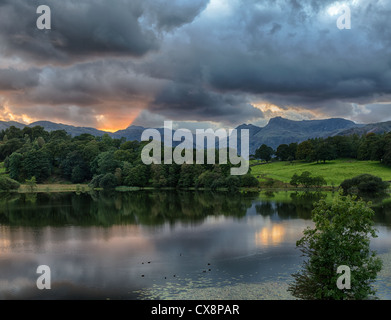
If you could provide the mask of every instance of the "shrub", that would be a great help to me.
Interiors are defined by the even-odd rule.
[[[20,183],[12,179],[2,176],[4,177],[0,177],[0,191],[7,191],[16,190],[20,187]]]
[[[259,182],[255,177],[250,174],[246,174],[246,175],[241,176],[240,181],[241,179],[241,186],[244,187],[257,187],[259,186]]]
[[[345,194],[352,193],[357,193],[355,192],[366,194],[380,194],[384,192],[388,188],[389,184],[378,177],[370,174],[362,174],[351,179],[347,179],[342,182],[340,186],[343,190]]]
[[[306,188],[316,187],[318,188],[322,186],[327,184],[326,180],[321,176],[318,176],[312,177],[310,172],[306,171],[299,176],[296,174],[293,175],[290,182],[291,185],[296,187],[300,185],[302,185]]]
[[[114,174],[110,173],[107,173],[100,179],[99,186],[104,189],[106,190],[111,189],[113,189],[118,185],[117,178]]]

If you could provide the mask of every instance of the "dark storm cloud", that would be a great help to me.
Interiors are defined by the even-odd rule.
[[[220,36],[239,34],[243,37],[232,37],[241,40],[215,41],[220,50],[211,49],[214,53],[206,54],[209,73],[209,83],[215,88],[228,91],[237,90],[257,94],[274,94],[292,96],[301,96],[303,100],[307,99],[322,101],[329,98],[342,99],[358,99],[391,91],[390,75],[390,59],[388,53],[387,39],[369,27],[378,17],[377,13],[384,9],[380,7],[366,10],[362,7],[351,6],[353,30],[340,30],[335,26],[338,15],[332,18],[325,13],[321,13],[332,1],[303,1],[302,10],[294,10],[297,6],[291,1],[278,1],[273,5],[263,7],[251,6],[238,8],[236,16],[241,21],[232,22],[232,29],[225,29]],[[383,28],[390,29],[391,24],[385,15],[381,15]],[[363,12],[369,10],[373,16],[367,17]],[[287,4],[285,9],[279,10],[282,3]],[[242,30],[233,29],[241,25]],[[218,56],[216,52],[226,52]]]
[[[11,68],[6,69],[0,69],[0,91],[16,91],[34,87],[39,84],[39,69],[22,70],[22,71]]]
[[[131,63],[106,60],[104,62],[100,61],[85,63],[64,67],[47,67],[40,69],[21,70],[7,69],[0,69],[0,90],[23,90],[23,95],[11,92],[7,94],[15,102],[22,104],[32,104],[61,105],[68,104],[82,106],[87,106],[114,100],[131,102],[134,99],[148,98],[157,91],[164,85],[164,81],[148,78],[134,72]]]
[[[97,55],[118,55],[141,56],[150,51],[158,48],[157,41],[153,33],[142,29],[138,21],[142,13],[139,1],[126,1],[111,2],[98,0],[94,1],[59,1],[49,0],[44,3],[50,7],[52,16],[52,30],[44,32],[36,28],[36,21],[39,16],[36,12],[38,6],[43,4],[39,1],[11,0],[2,0],[0,7],[0,34],[3,44],[3,51],[9,55],[15,54],[28,59],[42,63],[54,62],[67,63],[83,57],[91,58]]]
[[[209,0],[171,0],[168,2],[164,0],[153,0],[149,1],[145,1],[148,8],[149,15],[152,19],[152,23],[156,24],[159,29],[163,30],[170,31],[185,24],[192,22],[200,13],[206,6],[209,2]]]
[[[262,111],[253,107],[246,98],[237,94],[223,94],[211,91],[195,85],[171,84],[163,88],[149,107],[150,111],[163,115],[174,120],[188,119],[202,121],[211,121],[220,122],[228,124],[233,124],[263,117]]]
[[[158,28],[171,29],[192,21],[206,5],[207,1],[184,2],[176,1],[171,4],[160,2],[158,7],[154,6],[154,1],[130,0],[107,1],[101,0],[66,1],[49,0],[44,3],[51,8],[52,29],[48,31],[37,30],[36,21],[39,16],[36,11],[41,2],[37,0],[0,0],[0,37],[2,44],[2,53],[8,55],[18,55],[24,58],[44,64],[52,62],[66,64],[71,63],[76,60],[105,56],[117,56],[140,57],[159,48],[159,41],[157,36],[150,26],[156,24]],[[142,19],[149,21],[150,25],[143,24]]]
[[[381,110],[378,120],[391,104],[391,2],[378,0],[348,0],[344,1],[324,0],[210,0],[130,0],[106,1],[100,0],[64,1],[46,0],[52,11],[52,31],[40,31],[35,26],[37,5],[42,4],[35,0],[0,0],[0,58],[21,60],[25,68],[0,67],[0,91],[6,91],[10,103],[65,107],[76,106],[80,113],[95,114],[97,105],[110,105],[112,113],[125,106],[132,107],[142,101],[149,114],[177,120],[209,120],[232,124],[262,119],[266,114],[251,105],[261,101],[277,105],[281,111],[302,110],[324,117],[331,116],[345,117],[364,121],[366,114],[371,121],[376,119],[376,109]],[[352,30],[338,30],[336,22],[342,12],[338,12],[336,4],[347,3],[351,10]],[[336,14],[331,16],[329,9],[332,5]],[[95,109],[87,111],[92,105]]]

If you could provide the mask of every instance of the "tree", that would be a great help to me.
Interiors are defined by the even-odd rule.
[[[22,165],[23,155],[19,153],[15,152],[9,157],[9,166],[8,164],[9,174],[10,178],[16,180],[21,181],[22,177]]]
[[[104,189],[105,190],[113,189],[118,185],[117,183],[117,179],[114,174],[110,173],[108,173],[102,176],[99,182],[99,187]]]
[[[327,299],[338,300],[366,299],[371,295],[375,294],[372,284],[375,280],[382,267],[382,261],[376,257],[376,253],[370,250],[370,237],[376,237],[373,219],[374,211],[363,201],[347,196],[338,195],[330,205],[324,200],[320,200],[315,206],[312,212],[312,217],[315,224],[314,228],[308,227],[304,232],[303,238],[298,241],[297,245],[307,259],[304,262],[302,270],[293,274],[294,282],[290,284],[288,289],[296,298],[311,300],[323,300]],[[351,273],[351,289],[339,289],[336,282],[340,276],[337,272],[338,266],[349,266]]]
[[[263,144],[256,150],[255,155],[255,157],[259,159],[263,160],[267,162],[271,160],[273,153],[274,155],[274,150],[270,147],[264,144]]]
[[[240,184],[240,180],[238,176],[233,176],[231,175],[226,178],[226,185],[228,186],[228,190],[231,192],[235,192],[239,190]]]
[[[26,174],[26,178],[30,178],[34,176],[38,182],[42,182],[51,175],[51,165],[48,159],[48,155],[40,150],[36,151],[37,150],[33,150],[28,152],[22,162],[22,167]]]
[[[303,185],[305,188],[318,187],[318,188],[324,185],[327,185],[327,183],[323,177],[322,176],[318,176],[312,177],[310,172],[306,171],[299,176],[295,173],[292,177],[290,183],[291,185],[296,187],[299,185]]]
[[[26,179],[25,183],[29,186],[31,192],[33,192],[33,191],[36,186],[36,177],[34,176],[32,177],[30,178],[32,179]]]
[[[149,168],[145,165],[138,165],[134,167],[129,167],[124,168],[123,175],[123,181],[125,185],[135,187],[143,187],[147,186],[149,179]]]
[[[308,140],[301,143],[297,146],[296,157],[299,160],[303,160],[308,162],[312,160],[313,158],[313,153],[314,149],[312,143]]]
[[[0,191],[4,191],[8,192],[12,190],[16,190],[20,187],[20,183],[14,180],[4,176],[1,176],[0,179]]]
[[[282,161],[287,161],[290,156],[290,149],[288,145],[286,144],[282,144],[277,147],[276,154],[277,158],[278,158]]]
[[[14,138],[12,139],[8,138],[8,139],[5,143],[1,144],[0,145],[0,160],[3,161],[6,157],[11,155],[12,153],[16,151],[22,147],[23,143],[20,139]]]
[[[250,174],[245,174],[247,175],[240,176],[241,183],[241,187],[257,187],[259,186],[259,182],[254,176]]]
[[[297,188],[299,184],[299,176],[295,173],[292,177],[290,181],[290,185],[291,185]]]
[[[352,193],[356,191],[363,194],[381,194],[385,192],[389,185],[389,184],[378,177],[370,174],[362,174],[351,179],[347,179],[342,182],[340,186],[343,190],[345,194]]]
[[[324,164],[327,160],[332,160],[336,159],[336,152],[334,147],[332,144],[325,141],[320,141],[316,147],[314,151],[314,156],[317,161],[323,161]]]
[[[94,171],[99,174],[114,173],[116,168],[121,167],[121,165],[120,161],[116,160],[113,152],[107,151],[108,152],[103,152],[98,155],[94,160],[91,166],[92,166]]]

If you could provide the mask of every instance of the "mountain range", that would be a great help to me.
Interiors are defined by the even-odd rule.
[[[357,124],[352,121],[340,118],[334,118],[322,120],[306,120],[298,121],[290,120],[280,117],[269,119],[269,123],[263,127],[247,124],[240,125],[235,129],[248,129],[250,134],[250,154],[254,153],[260,145],[265,144],[275,149],[281,144],[288,144],[294,142],[301,142],[310,138],[325,137],[338,135],[365,134],[372,132],[376,133],[391,132],[391,121],[378,123],[366,124]],[[146,128],[132,125],[125,129],[114,132],[107,132],[89,127],[80,127],[47,121],[40,121],[34,122],[28,125],[13,121],[0,121],[0,130],[4,130],[12,126],[22,129],[26,126],[32,127],[37,126],[42,126],[46,131],[64,130],[73,137],[85,133],[97,136],[101,136],[107,134],[114,138],[119,138],[123,137],[130,141],[135,140],[140,141],[141,135]],[[162,133],[164,129],[160,128],[158,130]]]

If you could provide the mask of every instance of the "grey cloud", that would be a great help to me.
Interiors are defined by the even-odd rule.
[[[42,64],[54,63],[61,64],[70,64],[78,61],[103,57],[114,57],[123,56],[133,58],[139,58],[150,52],[155,52],[159,49],[160,43],[159,29],[166,30],[172,30],[192,21],[207,6],[208,0],[185,1],[139,0],[119,0],[115,1],[95,0],[67,1],[48,0],[44,3],[51,8],[52,29],[43,31],[36,28],[36,21],[39,16],[36,11],[41,2],[37,0],[0,0],[0,37],[2,45],[1,52],[6,55],[18,55],[25,59]]]
[[[15,96],[14,101],[20,104],[26,104],[63,105],[68,104],[72,105],[85,106],[101,104],[106,104],[112,101],[122,102],[124,104],[128,104],[136,100],[150,99],[151,94],[158,91],[163,85],[160,80],[152,79],[136,73],[133,69],[131,64],[123,62],[106,60],[105,62],[95,62],[79,64],[67,67],[48,67],[41,69],[39,77],[39,84],[27,91],[22,95]]]
[[[173,84],[164,87],[162,91],[156,96],[154,101],[149,106],[148,110],[161,114],[173,120],[181,120],[185,119],[203,121],[213,121],[229,123],[235,123],[251,119],[263,117],[262,111],[253,107],[245,97],[239,94],[224,94],[205,89],[199,86],[193,85],[186,85]]]
[[[152,18],[152,23],[155,23],[159,29],[163,30],[170,31],[181,26],[192,22],[206,7],[210,0],[172,0],[168,2],[164,0],[152,0],[150,1],[146,1],[148,15]]]
[[[18,55],[24,58],[44,64],[49,63],[71,63],[76,60],[87,58],[91,59],[95,56],[124,56],[139,57],[152,50],[158,49],[158,42],[154,34],[150,31],[142,28],[138,20],[142,14],[141,1],[121,1],[111,2],[99,0],[94,1],[86,0],[77,2],[71,1],[59,1],[49,0],[45,2],[51,9],[52,19],[52,29],[44,31],[38,30],[35,25],[37,17],[36,10],[41,3],[36,0],[27,1],[21,0],[2,0],[0,4],[0,34],[2,45],[2,52],[7,55]]]
[[[16,91],[34,87],[39,84],[39,69],[19,70],[11,68],[7,69],[0,69],[0,91]]]
[[[262,121],[264,114],[250,105],[255,101],[263,101],[275,104],[288,111],[292,105],[323,115],[349,117],[362,120],[365,116],[375,117],[377,108],[382,115],[386,110],[380,103],[391,102],[391,60],[389,50],[391,43],[391,21],[389,17],[391,3],[383,1],[359,1],[357,5],[351,4],[352,30],[339,30],[336,25],[337,16],[327,14],[327,7],[337,2],[333,0],[256,0],[226,1],[231,10],[217,10],[214,16],[207,15],[209,1],[122,0],[111,2],[101,0],[63,1],[48,0],[46,4],[52,8],[53,30],[42,32],[35,28],[37,0],[0,0],[0,55],[20,56],[23,61],[47,66],[37,70],[0,70],[0,89],[11,91],[26,89],[25,95],[9,94],[17,103],[63,106],[67,104],[85,108],[100,106],[115,101],[118,108],[125,106],[130,108],[142,100],[150,113],[159,119],[216,121],[231,123]],[[362,105],[371,104],[369,109],[353,108],[354,104]],[[67,66],[52,66],[48,64],[62,64]],[[356,114],[361,110],[362,116]]]

